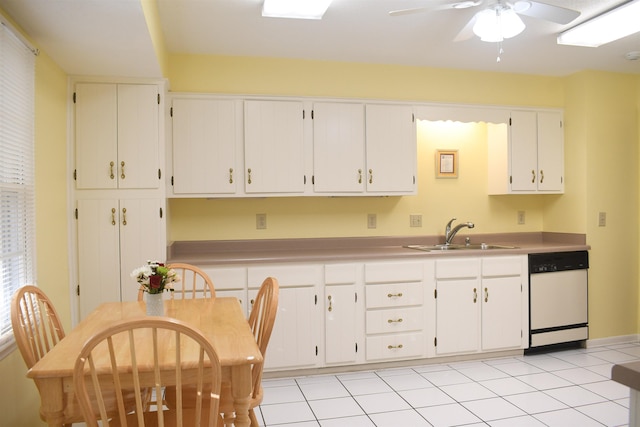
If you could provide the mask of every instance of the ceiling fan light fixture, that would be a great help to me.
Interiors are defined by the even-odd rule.
[[[317,20],[321,19],[328,8],[332,0],[307,0],[303,1],[297,0],[264,0],[262,11],[262,17],[286,18],[303,19],[313,19]]]
[[[519,34],[525,29],[525,25],[515,11],[507,6],[506,8],[498,7],[494,9],[486,9],[479,12],[476,16],[476,22],[473,27],[473,31],[482,41],[489,42],[500,42],[506,39],[511,38]]]
[[[557,38],[557,44],[590,47],[596,47],[622,38],[635,33],[640,32],[640,0],[634,0],[593,18],[587,21],[559,34]]]

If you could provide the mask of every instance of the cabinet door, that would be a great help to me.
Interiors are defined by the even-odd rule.
[[[117,140],[118,136],[117,101],[117,85],[111,84],[77,83],[75,89],[75,148],[76,188],[81,189],[102,189],[117,188],[118,183],[117,174],[119,170],[118,165]]]
[[[353,285],[338,285],[326,286],[325,291],[325,360],[326,364],[348,364],[356,362],[357,342],[356,335],[357,315],[356,304],[356,287],[354,283]]]
[[[129,276],[135,268],[142,266],[149,260],[165,261],[166,255],[166,244],[164,232],[165,227],[164,214],[164,199],[151,198],[149,199],[129,199],[120,201],[120,265],[121,277],[120,281],[122,289],[121,296],[122,301],[137,301],[138,287],[137,282]]]
[[[120,265],[119,242],[119,203],[117,199],[82,199],[77,201],[77,231],[79,298],[80,320],[102,303],[120,301]]]
[[[161,176],[159,170],[159,155],[161,148],[159,142],[159,116],[158,85],[120,84],[117,88],[117,102],[118,122],[117,126],[118,144],[118,188],[142,188],[147,189],[158,188],[161,182]]]
[[[173,140],[172,147],[173,169],[173,194],[232,194],[236,192],[237,179],[241,179],[242,173],[236,166],[236,144],[240,143],[236,117],[236,101],[228,100],[198,99],[174,99],[172,105]]]
[[[562,122],[562,115],[558,112],[538,112],[537,118],[538,134],[538,191],[560,192],[564,192],[564,142]]]
[[[515,277],[482,278],[482,350],[494,350],[512,348],[520,348],[522,344],[522,334],[524,333],[522,325],[522,298],[521,277]]]
[[[409,194],[415,192],[416,188],[415,182],[417,155],[417,145],[415,123],[412,107],[403,105],[366,105],[366,191],[374,193],[388,193]]]
[[[436,316],[436,337],[437,341],[436,352],[439,355],[454,353],[465,353],[478,351],[479,345],[479,337],[480,292],[478,279],[461,279],[457,280],[437,281]]]
[[[266,101],[250,100],[245,102],[245,193],[303,193],[305,188],[305,169],[303,128],[304,112],[303,103],[298,101]]]
[[[265,369],[275,370],[308,367],[314,366],[317,362],[319,349],[317,332],[319,324],[319,312],[316,297],[315,289],[311,287],[280,287],[278,309],[274,326],[268,346],[267,354],[265,358]],[[253,299],[257,293],[257,289],[249,289],[249,300]]]
[[[96,83],[78,83],[76,87],[75,122],[76,154],[76,185],[78,189],[149,188],[158,188],[161,181],[159,174],[159,120],[158,89],[157,85],[123,85]]]
[[[510,137],[511,157],[511,191],[526,191],[535,192],[537,189],[538,171],[537,162],[537,125],[536,112],[532,111],[513,111],[511,114]]]
[[[315,103],[313,107],[314,187],[314,192],[353,192],[360,193],[364,191],[366,174],[365,165],[364,106],[360,104],[340,103]]]

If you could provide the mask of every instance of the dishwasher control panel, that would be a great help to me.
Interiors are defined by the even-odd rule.
[[[587,269],[589,268],[588,251],[574,251],[570,252],[557,252],[551,253],[529,254],[529,273],[534,274],[561,271]]]

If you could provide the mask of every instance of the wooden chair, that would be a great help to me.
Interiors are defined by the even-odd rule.
[[[261,352],[265,359],[269,341],[276,317],[278,304],[279,290],[279,283],[274,277],[269,277],[264,280],[258,293],[253,303],[249,318],[249,323]],[[263,397],[263,391],[261,383],[264,364],[264,359],[263,362],[252,366],[252,393],[249,406],[250,408],[249,414],[252,427],[258,427],[259,424],[255,415],[254,408],[261,404]],[[223,388],[220,405],[220,411],[224,416],[224,421],[225,425],[232,425],[235,418],[232,414],[233,412],[233,399],[229,385],[225,384]]]
[[[174,263],[167,266],[168,267],[174,269],[180,278],[180,282],[174,282],[174,291],[168,293],[173,300],[177,295],[180,299],[211,298],[215,298],[215,290],[213,282],[209,276],[202,270],[196,266],[184,263]],[[138,293],[138,301],[142,301],[144,297],[144,291],[141,286]]]
[[[88,427],[99,427],[98,421],[102,421],[102,426],[155,426],[214,427],[218,424],[219,402],[221,383],[221,368],[216,352],[203,334],[177,319],[148,317],[121,321],[97,333],[86,342],[76,360],[74,371],[74,385],[79,403]],[[156,411],[145,411],[144,398],[137,397],[134,412],[127,411],[123,402],[123,386],[132,387],[136,390],[144,390],[141,379],[152,382],[157,395],[161,395],[165,386],[169,385],[177,387],[176,407],[171,410],[160,408]],[[113,419],[108,415],[102,398],[104,393],[115,393],[118,410],[117,416]],[[197,375],[184,375],[182,362],[187,359],[187,354],[198,354]],[[192,397],[192,409],[183,409],[181,388],[188,385],[197,391]],[[94,415],[91,401],[97,401],[100,415]],[[161,348],[161,343],[169,344]],[[167,369],[167,362],[172,366]]]
[[[277,311],[279,291],[279,285],[277,279],[270,277],[264,280],[254,301],[248,321],[264,359],[268,344],[275,321]],[[261,383],[264,362],[252,365],[252,393],[249,404],[250,409],[249,414],[252,427],[258,427],[258,422],[253,409],[263,401],[263,392]],[[230,384],[224,383],[222,387],[222,392],[220,404],[220,413],[224,415],[224,425],[233,425],[235,416]],[[166,403],[170,408],[176,405],[175,389],[167,387],[165,397]],[[195,396],[195,391],[185,387],[183,391],[185,404],[190,405],[191,398],[186,396]]]
[[[26,285],[15,292],[12,299],[11,308],[11,319],[13,331],[17,345],[26,364],[29,369],[47,353],[61,340],[66,336],[60,321],[57,311],[45,293],[37,287],[32,285]]]

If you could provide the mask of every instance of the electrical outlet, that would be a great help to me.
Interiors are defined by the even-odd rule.
[[[422,227],[422,215],[418,214],[411,214],[410,217],[410,227]]]
[[[520,226],[521,225],[525,224],[525,211],[518,211],[517,214],[517,222]]]
[[[598,215],[598,226],[601,227],[605,227],[606,225],[606,212],[599,212]]]
[[[266,214],[262,213],[263,214],[256,214],[256,229],[267,229],[267,218]]]
[[[377,215],[375,214],[368,214],[367,219],[367,228],[372,229],[378,228],[377,227]]]

